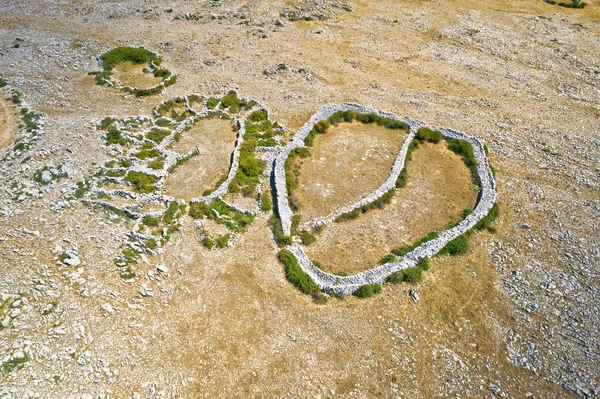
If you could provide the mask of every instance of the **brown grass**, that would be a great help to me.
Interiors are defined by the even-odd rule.
[[[118,63],[113,70],[113,79],[123,85],[134,87],[143,88],[153,87],[162,81],[161,77],[156,77],[150,72],[144,73],[143,69],[149,67],[145,64],[134,64],[130,61]]]
[[[304,159],[296,158],[295,162],[300,168],[298,188],[294,192],[299,210],[305,221],[321,216],[325,216],[343,206],[349,205],[366,196],[384,183],[388,176],[400,147],[406,136],[405,131],[392,130],[376,125],[365,125],[358,122],[343,124],[329,129],[326,134],[318,136],[310,149],[312,156]]]
[[[213,188],[220,178],[228,172],[230,161],[230,157],[234,148],[236,134],[233,130],[231,121],[219,119],[206,119],[200,121],[188,131],[183,133],[179,142],[175,142],[170,148],[183,154],[193,150],[196,145],[199,149],[199,153],[180,166],[167,178],[165,186],[166,193],[177,198],[182,198],[186,200],[201,196],[205,190]]]
[[[448,149],[444,141],[438,144],[422,144],[413,154],[413,160],[408,163],[408,182],[406,186],[398,190],[391,203],[383,210],[373,210],[352,221],[329,224],[318,237],[317,241],[308,248],[307,253],[310,258],[321,263],[324,270],[335,273],[344,272],[353,274],[374,266],[394,248],[409,245],[432,231],[443,231],[449,224],[459,220],[464,209],[473,207],[477,196],[476,188],[472,184],[469,170],[458,156]]]

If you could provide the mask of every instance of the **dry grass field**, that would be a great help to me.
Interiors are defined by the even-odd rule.
[[[294,191],[299,212],[305,221],[328,215],[341,207],[350,205],[376,190],[387,178],[401,145],[408,135],[403,130],[392,130],[376,125],[364,125],[358,122],[350,124],[342,124],[330,127],[324,135],[319,135],[310,149],[312,155],[307,158],[295,158],[293,168],[298,168],[298,188]]]
[[[463,210],[473,208],[477,197],[477,190],[472,186],[470,172],[458,156],[446,148],[446,144],[442,142],[438,144],[423,143],[413,154],[413,159],[408,162],[407,168],[409,172],[406,186],[397,190],[391,202],[383,210],[375,209],[351,221],[332,223],[326,226],[316,241],[305,251],[310,259],[318,261],[322,266],[323,270],[338,274],[342,273],[353,274],[376,266],[382,258],[389,254],[392,249],[411,245],[429,233],[435,231],[440,232],[461,219]]]
[[[176,169],[166,180],[165,189],[168,195],[188,201],[192,198],[201,197],[205,190],[212,189],[219,180],[228,172],[230,159],[235,144],[236,134],[231,121],[211,118],[199,121],[189,130],[182,133],[181,139],[170,146],[171,150],[184,154],[188,153],[198,147],[199,152]]]

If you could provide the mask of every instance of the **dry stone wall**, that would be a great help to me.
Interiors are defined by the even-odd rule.
[[[480,196],[474,211],[456,226],[443,232],[435,239],[421,245],[396,262],[390,262],[369,270],[350,276],[339,276],[327,273],[315,266],[309,259],[301,246],[296,243],[287,247],[297,258],[301,267],[323,291],[350,294],[362,285],[383,282],[390,274],[416,265],[422,258],[434,256],[449,242],[473,228],[475,224],[488,214],[496,199],[496,184],[489,165],[482,140],[448,128],[432,127],[441,131],[445,138],[460,139],[467,140],[473,146],[474,154],[478,162],[477,169],[480,179]],[[409,136],[402,146],[386,182],[374,192],[350,206],[342,208],[325,218],[317,221],[318,225],[330,222],[340,215],[367,204],[380,197],[395,186],[395,182],[404,165],[408,147],[416,131],[423,126],[427,126],[424,122],[405,117],[399,117],[394,114],[375,110],[355,104],[344,103],[340,105],[325,105],[318,110],[283,149],[275,161],[274,174],[277,204],[284,234],[290,235],[293,212],[288,204],[284,164],[291,151],[298,147],[304,147],[304,139],[316,123],[327,118],[336,112],[341,111],[355,110],[360,113],[376,113],[383,117],[406,122],[410,128]]]

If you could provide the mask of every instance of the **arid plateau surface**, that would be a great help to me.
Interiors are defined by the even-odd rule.
[[[233,0],[19,1],[0,0],[0,399],[41,398],[597,398],[600,392],[600,1],[381,0],[283,0],[251,2]]]

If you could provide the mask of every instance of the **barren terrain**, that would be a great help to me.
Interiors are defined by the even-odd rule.
[[[310,148],[311,156],[304,159],[296,158],[294,167],[298,168],[298,188],[294,191],[299,211],[305,221],[327,215],[341,207],[352,204],[375,190],[385,181],[402,143],[406,139],[407,133],[401,130],[392,130],[376,125],[364,125],[358,122],[330,127],[324,135],[320,135],[315,139],[314,146]]]
[[[446,148],[445,143],[436,144],[423,143],[413,154],[413,159],[408,162],[409,176],[405,187],[398,189],[390,204],[387,204],[383,210],[374,209],[354,220],[329,224],[318,236],[317,241],[308,248],[307,253],[310,259],[318,261],[327,272],[353,274],[375,266],[395,248],[409,246],[431,232],[441,232],[450,225],[460,220],[465,209],[472,209],[478,193],[472,186],[470,172],[459,157]]]
[[[456,397],[595,398],[600,394],[600,329],[598,291],[600,284],[600,138],[600,1],[588,0],[585,9],[569,9],[537,0],[491,2],[486,0],[382,1],[350,0],[348,12],[337,2],[165,1],[0,1],[0,72],[11,89],[19,91],[26,106],[45,115],[44,132],[19,153],[7,145],[1,152],[12,156],[0,164],[0,360],[27,359],[0,370],[0,398],[178,397],[411,398]],[[420,284],[384,285],[380,294],[366,300],[350,296],[318,304],[287,281],[264,213],[226,249],[204,249],[190,216],[182,217],[182,227],[148,263],[140,260],[137,279],[127,284],[119,275],[114,259],[133,223],[129,218],[86,206],[76,199],[66,199],[62,191],[92,175],[108,157],[95,124],[107,116],[149,115],[161,101],[195,92],[207,97],[222,96],[230,89],[264,104],[290,137],[322,104],[351,101],[463,131],[486,140],[498,185],[500,213],[495,232],[473,233],[466,256],[437,256]],[[97,56],[116,46],[142,46],[157,53],[178,77],[177,83],[150,97],[138,97],[94,84]],[[43,186],[33,179],[35,172],[48,165],[64,165],[69,176]],[[447,209],[427,208],[430,216],[452,219],[473,199],[467,195]],[[282,9],[298,5],[323,19],[291,21],[281,16]],[[387,235],[379,230],[360,242],[371,251]],[[81,264],[71,267],[58,260],[66,250],[76,252]],[[389,210],[403,208],[401,189]],[[388,209],[361,216],[378,220]],[[376,175],[384,179],[389,169],[383,166]],[[408,165],[410,177],[420,154]],[[456,178],[465,184],[469,176],[460,172]],[[187,195],[186,183],[180,183],[182,199]],[[395,239],[412,241],[404,232]]]
[[[165,186],[166,194],[188,201],[193,198],[202,196],[205,190],[213,188],[222,176],[226,175],[228,171],[230,158],[235,144],[236,133],[232,128],[232,121],[212,118],[197,122],[189,131],[183,132],[179,141],[175,143],[169,148],[184,155],[198,147],[198,154],[192,157],[177,168],[168,178]]]

